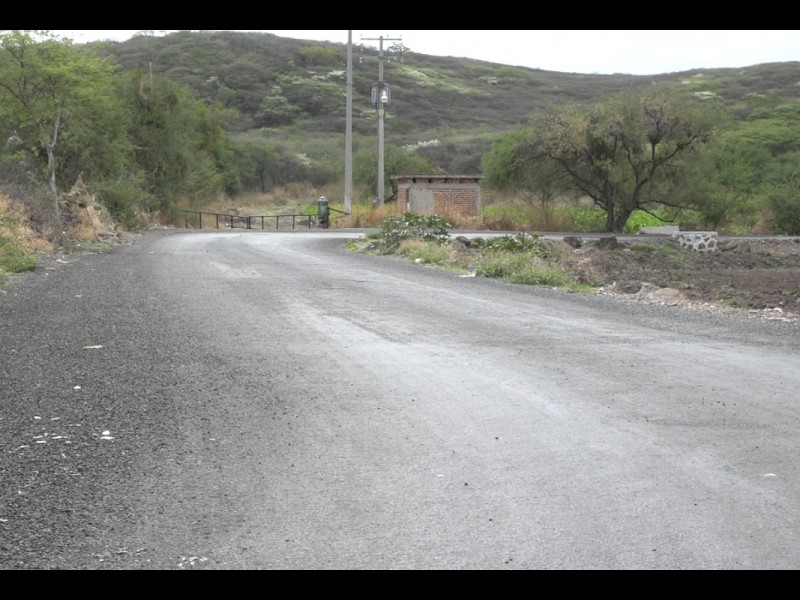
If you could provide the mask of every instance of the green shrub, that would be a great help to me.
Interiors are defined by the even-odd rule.
[[[545,258],[549,255],[550,247],[542,240],[538,234],[531,234],[522,232],[510,235],[486,239],[480,242],[477,246],[484,252],[499,251],[510,252],[525,252],[530,253],[541,258]]]
[[[422,216],[411,213],[407,213],[403,215],[387,217],[383,222],[380,229],[374,237],[379,241],[379,254],[390,254],[395,253],[403,241],[413,239],[431,242],[444,243],[450,240],[449,230],[451,226],[446,220],[436,215]]]
[[[572,224],[567,230],[577,232],[604,232],[606,227],[606,215],[602,210],[577,207],[568,207],[560,209],[562,213],[561,218],[566,222]]]
[[[770,224],[776,233],[793,236],[800,235],[800,198],[795,191],[786,188],[782,188],[771,193],[769,199],[769,207],[771,211],[771,216]]]
[[[133,231],[144,228],[147,222],[141,217],[142,213],[151,213],[159,208],[159,203],[145,187],[141,182],[130,180],[124,181],[103,181],[91,186],[91,190],[98,198],[115,220],[119,222],[124,228]]]

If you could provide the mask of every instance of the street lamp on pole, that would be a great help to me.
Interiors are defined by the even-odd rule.
[[[385,187],[384,182],[385,163],[384,142],[384,133],[385,113],[391,99],[391,85],[382,81],[373,85],[372,92],[373,105],[377,108],[378,138],[378,153],[377,176],[377,195],[376,206],[382,206],[384,202]]]
[[[387,38],[380,36],[377,40],[379,43],[379,71],[378,82],[372,86],[372,91],[371,95],[373,106],[375,106],[377,111],[378,133],[378,154],[377,177],[377,197],[375,207],[383,207],[385,197],[384,178],[384,128],[385,112],[387,107],[391,101],[391,86],[384,81],[384,41],[403,41],[399,38]]]

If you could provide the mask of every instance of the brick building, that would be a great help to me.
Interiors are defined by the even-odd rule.
[[[447,215],[480,216],[481,206],[481,175],[400,175],[391,177],[397,184],[397,207],[401,215],[408,212],[421,215]]]

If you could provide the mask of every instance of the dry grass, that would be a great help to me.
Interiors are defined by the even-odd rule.
[[[30,218],[25,208],[13,202],[7,197],[0,195],[0,248],[7,244],[12,244],[21,252],[25,254],[32,254],[38,252],[53,252],[53,244],[46,239],[29,225]]]
[[[454,252],[454,247],[450,245],[427,242],[422,240],[414,239],[409,239],[401,242],[395,254],[406,257],[416,262],[424,264],[449,264]]]
[[[331,223],[331,228],[377,228],[381,226],[386,218],[399,215],[395,204],[391,203],[383,206],[374,208],[370,205],[362,204],[353,204],[350,215],[334,215],[334,219]],[[339,206],[332,206],[339,211],[343,209]]]

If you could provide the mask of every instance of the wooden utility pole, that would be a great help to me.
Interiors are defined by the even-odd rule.
[[[345,151],[345,178],[344,201],[344,212],[348,215],[352,214],[352,199],[353,177],[352,150],[352,112],[353,90],[353,72],[352,49],[352,30],[348,30],[347,55],[346,96],[346,128]]]

